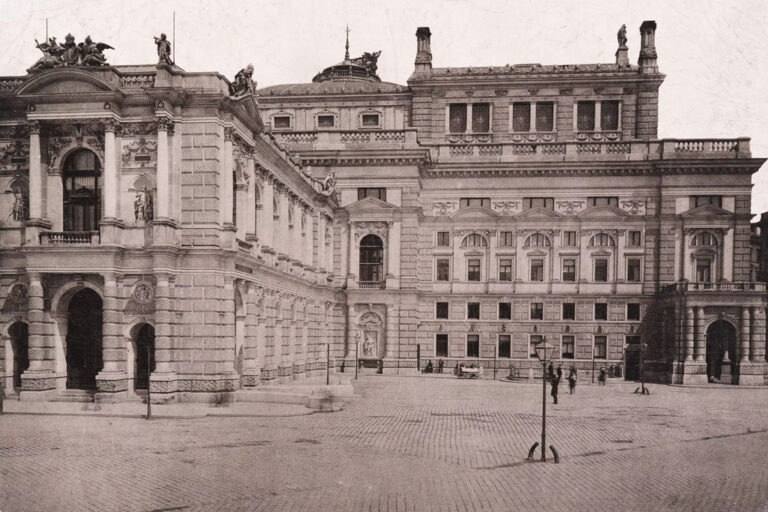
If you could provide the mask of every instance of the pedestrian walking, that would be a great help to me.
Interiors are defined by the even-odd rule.
[[[558,380],[562,380],[563,372],[561,365],[558,365],[556,373],[557,375]]]
[[[603,368],[601,368],[599,373],[598,380],[599,385],[605,385],[607,376],[606,370],[603,366]]]
[[[574,394],[575,392],[577,381],[577,371],[574,366],[571,366],[569,372],[568,378],[569,390],[570,394]]]
[[[552,379],[551,384],[551,395],[553,398],[554,402],[552,403],[557,404],[558,404],[558,393],[559,379],[556,377]]]
[[[552,363],[550,361],[550,363],[547,368],[547,377],[549,380],[553,380],[554,376],[554,368]]]

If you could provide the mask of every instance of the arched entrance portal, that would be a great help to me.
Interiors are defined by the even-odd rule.
[[[21,378],[22,373],[29,367],[28,338],[28,327],[26,323],[20,322],[15,322],[9,329],[9,334],[12,353],[12,385],[15,391],[19,391],[22,385]],[[7,353],[6,357],[10,357]]]
[[[706,347],[707,377],[710,382],[720,382],[722,375],[723,364],[725,361],[726,352],[727,350],[728,360],[733,360],[736,356],[736,347],[737,337],[736,328],[729,322],[722,320],[718,320],[710,325],[707,330]]]
[[[85,288],[74,295],[68,304],[68,322],[66,351],[67,375],[66,388],[71,389],[96,389],[96,375],[103,368],[102,347],[102,301],[98,294],[89,288]]]
[[[149,379],[150,375],[155,369],[155,332],[153,327],[148,324],[143,324],[138,330],[134,340],[135,346],[135,360],[134,389],[147,389],[149,384]]]

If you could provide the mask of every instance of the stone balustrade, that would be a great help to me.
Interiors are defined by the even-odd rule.
[[[693,292],[742,292],[747,291],[766,292],[766,283],[762,282],[687,282],[684,281],[671,284],[666,286],[662,289],[662,293]]]
[[[98,245],[100,242],[100,235],[98,231],[84,231],[56,232],[49,231],[40,233],[40,242],[42,246],[55,245]]]

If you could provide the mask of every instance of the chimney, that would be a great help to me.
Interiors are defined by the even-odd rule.
[[[429,27],[419,27],[416,32],[417,42],[417,51],[415,61],[415,73],[432,71],[432,58],[430,41],[431,33]]]
[[[641,73],[648,74],[658,73],[657,58],[657,54],[655,46],[655,33],[657,25],[655,21],[646,20],[640,25],[641,45],[638,61]]]

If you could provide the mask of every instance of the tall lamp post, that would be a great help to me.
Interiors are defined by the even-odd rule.
[[[546,368],[547,364],[551,359],[555,347],[547,342],[544,336],[541,342],[535,345],[536,356],[542,365],[542,419],[541,442],[541,461],[546,463]],[[529,452],[529,459],[531,459],[536,446],[535,443]],[[556,463],[559,458],[553,446],[552,448]]]

